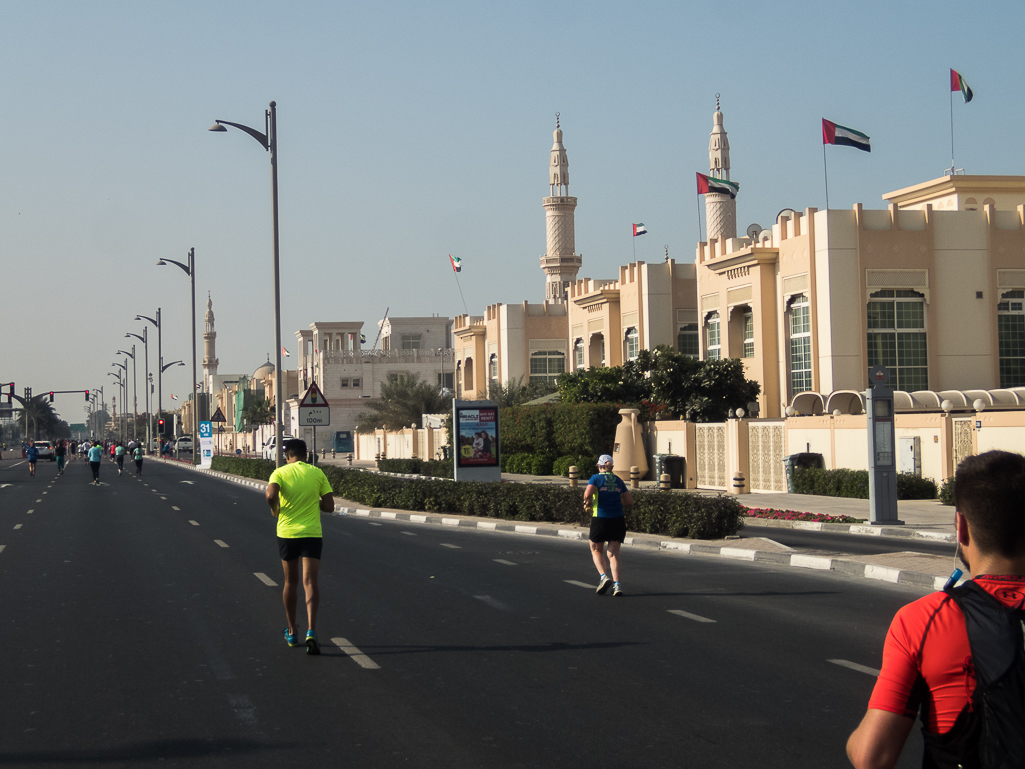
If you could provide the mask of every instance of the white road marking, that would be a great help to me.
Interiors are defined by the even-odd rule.
[[[594,585],[575,580],[564,580],[566,583],[584,588],[593,589],[597,587]]]
[[[479,596],[472,596],[477,600],[479,600],[493,608],[500,610],[500,611],[511,612],[512,608],[505,604],[487,595],[481,595]]]
[[[36,503],[41,503],[42,501],[42,499],[41,498],[36,500]]]
[[[268,586],[276,586],[279,584],[265,574],[257,572],[253,574],[263,583]]]
[[[368,669],[380,669],[380,666],[363,653],[346,639],[339,637],[330,639],[334,644],[363,668]]]
[[[2,553],[6,547],[5,545],[0,545],[0,553]]]
[[[172,510],[176,511],[180,511],[180,508],[176,506],[172,506]]]
[[[16,530],[22,528],[23,524],[16,524],[13,528]]]
[[[247,695],[228,695],[229,703],[238,719],[248,724],[255,724],[257,720],[255,716],[255,707]]]
[[[161,500],[165,500],[166,502],[167,497],[163,496],[161,496]]]
[[[715,623],[718,621],[680,610],[666,610],[670,613],[702,623]]]
[[[405,535],[412,536],[417,536],[415,533],[406,531],[401,531],[400,533]]]
[[[827,662],[876,677],[880,675],[880,670],[842,659],[829,659]]]
[[[44,495],[48,494],[48,491],[45,491],[41,493]]]
[[[186,483],[184,484],[194,485],[195,482],[193,481],[183,480],[185,481],[180,481],[180,483]]]
[[[0,489],[12,486],[12,484],[0,484]]]
[[[27,514],[32,514],[34,513],[34,509],[29,509],[28,511],[27,509]]]
[[[384,524],[373,522],[368,521],[369,525],[376,526],[381,526]]]
[[[452,549],[461,549],[461,546],[460,546],[453,544],[445,543],[441,543],[441,546],[444,547]]]
[[[223,541],[215,538],[214,542],[223,548],[227,548],[230,546]]]
[[[503,559],[493,559],[493,561],[501,564],[510,566],[517,565],[515,562],[513,562]]]
[[[189,523],[194,526],[200,526],[200,525],[197,521],[191,520],[189,520]]]

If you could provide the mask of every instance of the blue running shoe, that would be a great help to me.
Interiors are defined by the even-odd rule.
[[[307,631],[305,642],[307,650],[307,654],[312,655],[320,655],[320,647],[316,632],[312,629]]]
[[[291,647],[298,646],[297,633],[289,633],[289,628],[286,627],[283,632],[284,638],[287,644]]]

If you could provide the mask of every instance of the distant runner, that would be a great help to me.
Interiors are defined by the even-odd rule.
[[[99,485],[99,472],[100,466],[103,456],[103,450],[99,442],[95,441],[92,446],[87,452],[87,456],[89,461],[93,477],[92,485]]]
[[[286,441],[283,447],[288,464],[276,469],[270,477],[265,496],[274,516],[277,520],[277,538],[284,575],[283,600],[288,624],[284,631],[284,637],[289,646],[298,646],[298,631],[296,623],[297,591],[299,576],[299,559],[302,558],[303,575],[309,626],[305,641],[308,654],[315,655],[321,653],[316,632],[316,623],[319,600],[318,576],[322,546],[321,512],[332,512],[334,508],[332,488],[322,470],[307,463],[307,444],[298,438]]]
[[[56,458],[57,474],[58,476],[63,474],[65,466],[65,461],[67,450],[67,445],[65,441],[62,440],[57,442],[54,451]]]
[[[133,452],[133,456],[137,470],[137,475],[141,475],[144,455],[143,449],[141,445],[136,445]]]
[[[28,461],[30,473],[30,477],[35,477],[36,467],[39,451],[35,446],[34,441],[30,440],[26,453]]]
[[[585,511],[592,513],[589,537],[593,561],[599,572],[599,584],[596,590],[597,595],[604,595],[611,585],[614,596],[622,596],[624,592],[620,583],[620,570],[619,553],[626,534],[624,506],[632,506],[634,501],[624,482],[612,472],[613,462],[611,455],[600,455],[597,465],[600,472],[589,479],[584,496]],[[605,546],[608,542],[608,555],[606,559]]]
[[[118,475],[121,476],[123,472],[126,449],[121,441],[119,441],[114,448],[114,455],[118,470]]]

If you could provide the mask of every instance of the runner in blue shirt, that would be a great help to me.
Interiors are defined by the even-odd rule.
[[[99,485],[99,471],[103,453],[101,445],[98,441],[94,441],[93,446],[88,450],[87,454],[93,477],[92,485]]]
[[[611,585],[614,596],[623,596],[623,590],[620,583],[620,570],[619,553],[626,534],[624,506],[632,506],[634,501],[624,482],[612,472],[613,462],[611,455],[603,454],[598,460],[599,473],[590,478],[584,494],[584,510],[592,513],[589,537],[592,558],[601,578],[596,591],[599,596],[605,594]],[[607,558],[605,550],[606,542],[608,546]]]
[[[27,452],[27,456],[30,473],[30,477],[35,477],[36,467],[39,451],[35,446],[34,441],[30,440]]]

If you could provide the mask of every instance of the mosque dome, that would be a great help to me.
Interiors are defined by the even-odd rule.
[[[268,360],[254,371],[252,379],[261,380],[274,373],[275,369],[274,364]]]

